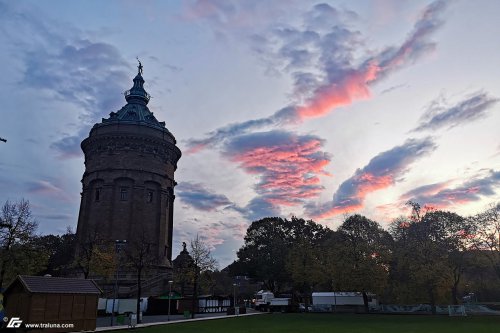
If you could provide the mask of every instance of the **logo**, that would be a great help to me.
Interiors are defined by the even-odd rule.
[[[21,318],[16,317],[12,317],[6,327],[7,328],[19,328],[21,325],[22,324],[22,320],[19,319]],[[5,317],[4,320],[6,319]]]

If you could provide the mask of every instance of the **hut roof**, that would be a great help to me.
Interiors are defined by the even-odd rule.
[[[6,292],[19,281],[27,291],[33,293],[46,293],[69,294],[101,294],[102,292],[95,282],[92,280],[69,278],[52,277],[42,276],[35,276],[19,275],[9,286],[6,291]]]

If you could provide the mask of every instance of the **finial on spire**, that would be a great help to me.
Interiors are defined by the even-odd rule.
[[[143,68],[142,64],[137,56],[136,58],[139,63],[138,68],[138,74],[142,75],[143,73]]]

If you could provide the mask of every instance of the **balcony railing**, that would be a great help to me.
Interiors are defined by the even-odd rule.
[[[144,91],[139,93],[132,93],[131,90],[128,90],[124,92],[125,97],[134,96],[142,97],[146,99],[149,103],[150,98],[151,98],[150,94]]]

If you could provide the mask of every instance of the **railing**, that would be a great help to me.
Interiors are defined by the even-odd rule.
[[[131,90],[128,90],[124,92],[125,97],[133,96],[137,96],[145,98],[148,102],[150,100],[151,96],[150,94],[145,91],[144,91],[139,94],[132,93]]]

